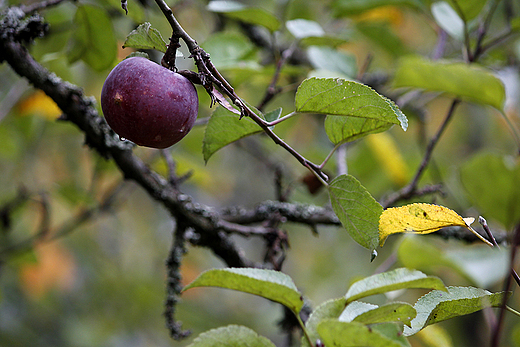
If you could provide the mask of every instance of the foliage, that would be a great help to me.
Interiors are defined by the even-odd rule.
[[[133,2],[49,0],[30,4],[11,2],[0,13],[0,73],[6,82],[0,89],[0,184],[0,253],[1,279],[0,345],[172,345],[166,334],[180,341],[188,336],[179,319],[198,336],[180,343],[192,346],[264,346],[300,344],[304,346],[383,346],[500,345],[501,340],[520,346],[514,308],[519,300],[509,293],[520,280],[514,269],[520,230],[519,152],[520,86],[520,5],[513,1],[422,1],[418,0],[318,1],[178,1],[169,5],[162,0]],[[145,55],[197,83],[200,104],[197,125],[179,144],[160,152],[120,140],[106,124],[92,95],[98,100],[104,78],[118,62],[130,55]],[[479,319],[482,309],[498,308],[495,324]],[[270,301],[284,306],[282,318],[276,317]],[[216,291],[198,287],[227,288],[216,301]],[[270,327],[278,318],[281,334]],[[481,228],[470,226],[477,216]]]

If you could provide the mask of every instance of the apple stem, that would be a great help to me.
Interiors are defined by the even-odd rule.
[[[161,65],[173,71],[177,72],[177,69],[175,64],[176,52],[179,47],[180,49],[180,44],[179,37],[172,35],[171,39],[170,37],[170,42],[164,55],[161,61]]]

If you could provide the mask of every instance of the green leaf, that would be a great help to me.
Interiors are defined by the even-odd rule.
[[[447,0],[453,8],[465,21],[469,21],[473,19],[478,16],[484,7],[488,0]]]
[[[127,59],[133,57],[142,57],[147,59],[151,59],[150,58],[148,54],[149,53],[138,51],[134,51],[124,58]]]
[[[307,332],[312,342],[320,338],[317,331],[317,327],[323,320],[331,318],[337,319],[345,308],[346,304],[346,300],[343,296],[342,298],[333,299],[325,302],[320,305],[314,310],[305,324]],[[311,347],[304,335],[301,340],[301,347]]]
[[[393,341],[398,343],[404,347],[411,347],[411,346],[407,339],[403,334],[403,329],[402,324],[390,323],[379,324],[373,325],[370,327],[382,335]]]
[[[358,281],[351,285],[345,296],[348,302],[351,302],[358,299],[376,294],[380,294],[391,291],[400,289],[419,288],[423,288],[445,290],[444,284],[439,278],[432,276],[428,276],[419,271],[405,268],[399,268],[394,270],[370,276]]]
[[[301,309],[303,305],[303,301],[301,296],[291,278],[285,274],[277,271],[252,268],[227,268],[223,269],[215,269],[206,271],[201,274],[191,283],[184,288],[183,291],[197,287],[217,287],[231,289],[260,296],[279,303],[287,307],[297,314]]]
[[[371,324],[389,322],[399,322],[404,324],[410,326],[412,319],[416,317],[416,312],[413,306],[407,303],[398,302],[394,302],[379,306],[357,301],[354,301],[347,306],[339,318],[340,321],[354,321],[366,324]]]
[[[432,3],[431,7],[431,11],[438,25],[451,36],[459,41],[463,40],[464,36],[464,23],[457,13],[447,2],[443,1]]]
[[[485,218],[493,219],[501,223],[508,229],[512,227],[520,221],[520,184],[520,164],[514,164],[514,159],[510,159],[499,155],[487,153],[482,153],[477,155],[462,166],[460,171],[462,183],[473,203],[478,207]]]
[[[260,8],[254,7],[248,7],[238,2],[232,1],[211,1],[207,7],[208,11],[218,13],[222,13],[231,18],[239,20],[246,23],[262,26],[273,32],[280,28],[280,21],[272,14]]]
[[[138,49],[153,49],[165,53],[167,49],[167,44],[164,40],[159,31],[154,28],[152,28],[150,22],[145,22],[129,33],[123,45],[124,48],[128,47]]]
[[[246,136],[261,132],[263,130],[254,121],[247,117],[240,119],[238,115],[221,106],[219,106],[213,113],[206,127],[203,142],[203,156],[206,163],[214,153],[225,146]]]
[[[264,114],[264,117],[267,122],[272,122],[279,119],[281,115],[282,111],[282,108],[281,107]]]
[[[304,38],[300,40],[300,44],[303,46],[323,46],[336,47],[347,42],[347,40],[338,37],[328,36],[320,36],[318,37],[314,36],[310,36]]]
[[[418,56],[408,56],[402,58],[398,65],[394,80],[394,87],[411,87],[431,91],[447,93],[463,99],[483,104],[492,106],[499,110],[503,109],[505,98],[505,90],[504,86],[500,80],[492,74],[490,70],[473,64],[469,65],[464,63],[445,61],[430,61]]]
[[[386,6],[390,5],[395,6],[409,6],[413,8],[420,8],[424,6],[420,0],[337,0],[333,2],[332,7],[334,11],[335,16],[347,16],[356,15],[369,10],[382,6]]]
[[[357,179],[349,175],[342,175],[337,177],[329,183],[328,189],[332,207],[344,227],[353,239],[362,246],[370,250],[375,249],[379,243],[379,236],[378,228],[379,218],[383,210],[382,206],[376,201]]]
[[[396,324],[385,323],[385,327],[375,326],[370,328],[361,323],[355,322],[343,322],[331,319],[328,319],[321,322],[318,326],[318,332],[324,345],[327,346],[348,347],[357,346],[384,347],[401,347],[409,345],[402,335],[401,330]],[[390,330],[386,325],[393,326]]]
[[[450,286],[447,293],[443,291],[434,290],[423,296],[418,300],[414,306],[417,312],[417,317],[413,319],[411,328],[405,327],[404,334],[408,336],[415,334],[426,326],[452,318],[472,313],[480,310],[486,307],[497,307],[501,305],[504,297],[504,293],[492,293],[483,289],[471,287],[452,287]]]
[[[327,116],[324,123],[325,130],[331,142],[335,144],[339,144],[345,142],[350,142],[370,134],[378,133],[389,129],[394,124],[376,119],[336,116]]]
[[[379,307],[378,305],[368,303],[359,301],[353,301],[347,305],[341,314],[337,319],[344,322],[349,322],[354,321],[354,319],[360,315],[370,311]]]
[[[276,347],[269,339],[259,335],[253,330],[244,326],[232,325],[210,330],[201,334],[196,338],[193,341],[188,347],[205,347],[222,346],[245,347]]]
[[[310,78],[303,81],[299,87],[296,94],[295,99],[296,111],[301,112],[316,113],[357,117],[364,118],[375,119],[394,124],[400,124],[405,131],[408,123],[405,116],[392,101],[379,94],[371,88],[358,82],[329,78]]]
[[[259,66],[257,62],[253,60],[255,51],[253,45],[244,35],[233,32],[220,32],[210,36],[201,46],[210,55],[212,63],[219,69],[250,68],[258,68]]]
[[[74,19],[75,28],[73,32],[71,47],[68,52],[68,57],[70,64],[80,59],[94,69],[100,71],[109,68],[115,60],[117,55],[117,43],[114,34],[111,21],[105,9],[92,5],[78,5]]]
[[[446,250],[446,257],[452,261],[469,280],[477,286],[483,288],[489,287],[503,280],[509,273],[509,261],[510,251],[506,248],[501,248],[491,247],[482,244],[470,247],[463,247]]]
[[[307,37],[320,37],[325,35],[325,31],[323,29],[320,24],[314,21],[305,19],[293,19],[295,20],[290,20],[286,22],[286,28],[295,38],[300,39]]]
[[[437,247],[427,240],[412,234],[406,234],[401,243],[397,251],[397,255],[400,263],[405,267],[427,272],[432,272],[441,267],[447,267],[459,271],[461,268],[445,255],[444,250]]]
[[[520,31],[520,17],[515,17],[517,18],[512,19],[510,24],[511,26],[511,30],[514,31]]]
[[[311,46],[307,48],[307,56],[312,66],[317,69],[327,70],[333,72],[337,72],[342,75],[352,78],[356,77],[357,71],[356,59],[354,55],[344,53],[333,48],[324,46]]]
[[[300,40],[300,44],[307,46],[326,46],[335,47],[346,42],[346,40],[337,37],[327,36],[320,24],[316,22],[311,20],[303,19],[302,18],[291,20],[286,22],[286,27],[291,34],[296,38]]]
[[[470,247],[461,246],[447,248],[444,243],[437,245],[433,243],[429,240],[410,234],[404,237],[398,248],[397,253],[399,261],[403,266],[426,272],[442,271],[443,268],[449,268],[456,271],[463,277],[475,285],[483,288],[488,287],[503,279],[507,273],[508,259],[508,250],[504,248],[498,249],[490,247],[486,245],[481,245]]]

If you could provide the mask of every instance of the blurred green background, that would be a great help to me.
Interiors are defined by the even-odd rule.
[[[276,324],[282,317],[281,306],[249,295],[212,288],[190,290],[183,295],[175,317],[194,333],[187,341],[175,342],[169,338],[163,315],[165,295],[165,262],[171,242],[174,223],[168,213],[133,182],[124,182],[116,167],[85,146],[83,134],[70,123],[55,121],[61,112],[48,98],[21,79],[4,63],[0,68],[0,208],[27,192],[28,198],[1,216],[8,216],[0,232],[0,346],[166,346],[187,344],[200,332],[227,324],[243,324],[283,346],[285,337]],[[313,306],[342,295],[353,281],[376,272],[395,256],[399,265],[410,265],[441,277],[446,285],[472,285],[500,291],[508,254],[495,254],[479,245],[470,246],[429,236],[423,238],[391,237],[372,263],[368,251],[356,244],[342,228],[319,227],[317,236],[308,228],[288,223],[284,227],[289,236],[290,247],[283,267]],[[428,56],[436,47],[439,29],[433,18],[413,6],[386,6],[345,17],[333,17],[336,1],[281,1],[243,2],[262,7],[284,20],[303,18],[319,22],[327,33],[346,41],[336,48],[345,58],[338,63],[322,60],[302,45],[301,52],[309,54],[305,65],[289,65],[283,69],[279,83],[285,91],[267,105],[265,112],[282,106],[284,115],[294,109],[294,89],[306,76],[359,71],[370,61],[366,75],[386,81],[391,77],[399,57],[409,52]],[[290,201],[322,205],[329,204],[325,191],[312,196],[301,181],[308,171],[263,135],[255,135],[253,144],[244,140],[220,150],[205,164],[201,152],[204,128],[202,124],[169,150],[177,164],[178,175],[193,169],[193,176],[180,188],[198,202],[219,208],[238,205],[252,207],[265,200],[275,199],[274,171],[254,153],[258,152],[283,169],[283,185],[291,188]],[[424,152],[425,141],[437,128],[449,107],[450,97],[429,94],[417,96],[421,111],[404,109],[411,123],[406,134],[398,126],[383,134],[371,135],[347,147],[348,172],[356,177],[377,200],[405,185],[415,172]],[[460,167],[481,151],[513,156],[516,146],[504,118],[494,109],[463,102],[435,150],[433,163],[421,183],[444,182],[447,195],[419,199],[450,207],[464,216],[478,216],[478,211],[460,181]],[[209,52],[241,97],[254,106],[260,102],[273,73],[272,53],[255,46],[234,21],[206,10],[207,2],[194,0],[169,3],[183,28]],[[76,4],[66,2],[41,13],[50,25],[49,35],[32,43],[29,49],[38,61],[64,79],[79,86],[98,101],[103,81],[113,66],[133,50],[119,48],[113,62],[97,70],[81,59],[71,62]],[[319,164],[333,147],[323,129],[323,116],[299,115],[277,126],[276,133],[307,158]],[[116,0],[79,1],[105,9],[110,19],[117,47],[121,47],[126,35],[140,23],[148,21],[168,39],[169,25],[152,1],[129,2],[129,16],[125,16]],[[512,122],[520,125],[519,80],[520,39],[514,37],[484,57],[483,62],[508,79],[506,113]],[[485,323],[490,313],[486,311],[438,325],[450,333],[453,346],[487,346]],[[181,269],[185,285],[206,269],[225,266],[208,249],[189,247]],[[262,240],[235,237],[249,259],[261,262],[265,246]],[[154,169],[167,175],[166,163],[156,150],[135,147],[135,153]],[[108,210],[80,223],[77,215],[102,203],[117,188],[113,203]],[[55,240],[16,250],[38,232],[63,233]],[[514,329],[514,319],[508,320],[504,345],[520,346],[519,328]],[[446,42],[446,58],[459,58],[461,41],[451,37]],[[211,115],[209,96],[199,87],[200,119]],[[287,46],[295,39],[283,28],[274,37],[279,45]],[[178,58],[178,68],[194,69],[184,46],[185,58]],[[412,303],[424,292],[409,291],[398,299]],[[413,337],[413,346],[442,346],[428,343],[427,337]],[[396,99],[400,93],[382,82],[381,91]],[[493,230],[504,231],[505,227],[491,216],[488,220]],[[325,167],[330,173],[338,170],[335,158]],[[420,258],[429,251],[440,258],[433,261]],[[500,13],[493,24],[498,27],[505,18]],[[462,260],[456,257],[464,252],[469,254]],[[428,10],[430,2],[418,2]]]

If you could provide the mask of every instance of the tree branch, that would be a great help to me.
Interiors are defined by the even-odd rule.
[[[246,209],[242,207],[227,207],[221,214],[223,219],[230,222],[242,224],[250,224],[259,223],[271,219],[277,214],[287,219],[287,221],[311,226],[316,225],[333,225],[340,226],[341,224],[338,218],[331,209],[310,205],[272,201],[266,201],[259,204],[254,209]]]
[[[282,147],[300,162],[304,166],[326,181],[328,178],[321,170],[319,166],[309,161],[274,133],[267,122],[253,112],[249,106],[236,94],[233,88],[212,63],[209,56],[185,30],[181,26],[176,19],[172,11],[163,0],[155,0],[158,6],[166,17],[172,28],[172,36],[181,38],[186,44],[196,65],[199,72],[202,76],[202,83],[207,90],[211,90],[210,84],[214,84],[225,94],[231,99],[232,103],[236,105],[241,111],[241,116],[245,116],[249,117],[262,128],[262,129],[274,142]]]
[[[499,311],[498,316],[497,322],[493,330],[491,338],[491,347],[498,347],[500,339],[501,332],[503,328],[507,301],[509,297],[508,293],[511,289],[515,263],[517,248],[520,244],[520,224],[517,224],[514,229],[513,234],[513,238],[511,242],[510,263],[509,261],[510,272],[509,276],[507,276],[504,282],[504,296],[502,304]]]
[[[63,113],[59,120],[74,123],[85,135],[85,143],[105,158],[114,160],[125,179],[133,180],[146,191],[155,200],[162,204],[175,219],[182,218],[189,227],[194,231],[189,239],[194,245],[208,247],[229,266],[252,266],[256,265],[245,258],[228,235],[233,233],[250,234],[262,234],[258,228],[243,228],[242,220],[222,217],[210,207],[192,202],[190,197],[180,192],[174,184],[152,170],[138,157],[132,153],[133,144],[121,140],[109,127],[96,110],[94,98],[86,97],[79,88],[62,80],[39,64],[29,53],[25,47],[10,34],[16,32],[16,21],[10,20],[9,31],[5,29],[5,22],[0,23],[0,55],[18,75],[24,77],[37,88],[42,90],[54,100]],[[301,205],[278,205],[281,215],[287,214],[287,220],[312,226],[322,223],[327,224],[339,224],[331,211],[326,213],[319,207],[306,207],[307,212],[298,214]],[[248,214],[250,223],[255,220],[259,223],[272,216],[265,214],[261,217]],[[23,15],[19,15],[18,20],[23,19]],[[262,216],[260,208],[257,213]]]
[[[420,165],[410,183],[394,194],[393,194],[383,201],[382,204],[385,208],[394,204],[398,201],[409,199],[412,197],[417,196],[417,187],[418,183],[430,161],[435,147],[452,117],[457,106],[461,101],[458,99],[454,99],[441,125],[436,133],[429,142]],[[428,191],[421,193],[430,193],[429,189]]]
[[[172,338],[176,340],[180,340],[190,335],[190,331],[182,330],[180,322],[175,321],[174,315],[175,313],[175,307],[179,300],[182,289],[180,269],[183,255],[186,253],[185,242],[186,225],[182,220],[178,220],[173,235],[173,242],[166,262],[167,274],[166,288],[167,294],[165,304],[165,310],[164,315],[166,319],[166,325]]]

